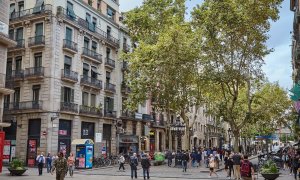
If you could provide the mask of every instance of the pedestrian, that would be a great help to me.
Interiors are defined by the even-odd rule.
[[[73,176],[73,174],[75,166],[75,159],[73,153],[70,153],[70,156],[69,156],[67,161],[69,174],[72,178]]]
[[[295,180],[297,179],[297,175],[299,166],[299,157],[298,153],[295,152],[295,154],[292,158],[292,168]],[[299,174],[299,179],[300,177],[300,172]]]
[[[237,152],[233,155],[232,160],[233,158],[233,162],[234,178],[237,179],[241,179],[240,169],[241,161],[241,155]]]
[[[133,153],[133,154],[130,158],[131,175],[131,179],[133,179],[133,177],[137,178],[137,171],[138,161],[136,153]]]
[[[197,167],[201,166],[202,155],[201,151],[198,151],[196,155],[196,159]]]
[[[228,152],[225,152],[224,159],[224,163],[225,167],[224,168],[227,175],[227,177],[229,177],[228,174],[228,170],[229,168],[228,163],[229,159]]]
[[[52,156],[50,152],[48,152],[46,159],[46,163],[47,173],[50,173],[51,172],[52,164]]]
[[[228,162],[228,169],[229,169],[227,177],[229,177],[231,180],[231,176],[234,172],[233,171],[233,162],[232,155],[233,154],[229,155]]]
[[[147,154],[145,154],[142,156],[141,165],[143,169],[143,174],[144,180],[146,179],[146,175],[147,175],[147,179],[150,179],[149,172],[150,167],[151,165]]]
[[[124,164],[125,162],[125,158],[121,152],[119,159],[120,166],[119,164],[119,171],[120,171],[122,167],[124,172],[125,170]]]
[[[167,154],[168,163],[168,167],[171,167],[172,165],[173,154],[170,150]]]
[[[210,172],[209,177],[213,176],[211,175],[214,174],[218,177],[217,173],[215,172],[216,164],[216,160],[214,156],[212,155],[214,154],[210,154],[209,161],[209,166]]]
[[[39,156],[38,155],[36,159],[38,166],[38,168],[39,176],[43,175],[42,174],[44,165],[46,160],[45,159],[44,154],[42,151],[41,153]]]
[[[196,161],[197,163],[196,157],[196,153],[194,150],[191,154],[192,165],[191,163],[192,167],[195,167]]]
[[[248,159],[248,155],[244,155],[244,159],[241,164],[241,176],[243,180],[252,180],[252,176],[254,176],[254,170],[253,165]]]
[[[288,155],[285,151],[282,156],[282,160],[284,164],[283,168],[284,170],[288,169],[289,156]]]
[[[182,162],[183,172],[186,172],[187,166],[187,164],[189,160],[189,155],[187,151],[183,153],[182,158]]]
[[[68,168],[67,160],[64,157],[64,153],[62,152],[60,152],[58,157],[59,158],[54,161],[52,171],[51,169],[51,173],[52,175],[55,170],[56,172],[56,180],[64,180],[66,172]]]

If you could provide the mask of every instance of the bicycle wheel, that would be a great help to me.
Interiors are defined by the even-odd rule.
[[[111,160],[110,159],[106,159],[105,162],[105,164],[106,166],[110,166],[111,164]]]

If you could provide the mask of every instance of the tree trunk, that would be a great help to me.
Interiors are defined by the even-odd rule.
[[[239,133],[238,132],[234,132],[234,152],[239,152]]]

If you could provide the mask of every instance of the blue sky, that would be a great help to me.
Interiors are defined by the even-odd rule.
[[[291,36],[290,32],[292,31],[293,16],[293,12],[289,10],[289,0],[284,0],[284,1],[280,10],[280,18],[277,22],[272,22],[270,31],[269,35],[270,37],[267,43],[268,47],[274,49],[274,52],[265,57],[266,64],[264,65],[263,69],[267,76],[270,81],[273,82],[278,81],[281,86],[286,89],[290,89],[292,85],[292,79],[291,50]],[[120,11],[127,11],[142,4],[142,0],[120,0]],[[196,4],[200,3],[204,0],[191,0],[187,2],[187,6],[190,11]]]

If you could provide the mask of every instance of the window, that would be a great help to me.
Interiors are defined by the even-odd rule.
[[[98,0],[97,3],[97,10],[101,12],[101,0]]]
[[[94,27],[94,29],[97,25],[97,18],[93,17],[93,19],[92,23]]]
[[[12,73],[12,60],[13,59],[9,58],[7,60],[6,72],[6,76],[8,77],[11,77]]]
[[[88,77],[89,75],[89,65],[85,63],[83,63],[83,75],[84,77]]]
[[[4,109],[8,109],[9,108],[10,100],[10,95],[5,95],[4,98]]]
[[[93,23],[92,24],[91,15],[88,13],[86,13],[86,21],[88,24],[88,29],[91,31],[95,31],[95,27]]]
[[[68,87],[62,87],[61,92],[62,92],[61,95],[61,101],[64,102],[69,103],[73,103],[74,101],[74,89],[72,89]]]
[[[32,101],[34,102],[38,102],[39,100],[40,85],[34,85],[32,88],[33,93],[33,97]]]
[[[95,127],[95,123],[87,122],[82,122],[81,125],[81,130],[82,130],[81,134],[81,138],[84,139],[90,139],[94,140],[94,133]],[[103,134],[104,136],[104,133]]]
[[[84,48],[89,49],[89,39],[85,37],[84,38]]]
[[[70,74],[72,62],[72,58],[68,56],[65,56],[64,61],[64,69],[65,73],[66,73]]]
[[[107,16],[112,19],[115,20],[115,14],[116,14],[115,10],[110,7],[107,7]]]
[[[18,4],[18,8],[19,12],[24,10],[24,1],[19,1]]]
[[[14,39],[14,29],[10,29],[9,32],[9,37],[10,39]]]
[[[42,67],[42,53],[38,53],[34,54],[34,66],[35,68]]]
[[[15,3],[11,3],[13,4],[10,4],[10,15],[13,16],[15,12]]]
[[[141,133],[142,136],[145,136],[145,131],[146,127],[145,129],[146,124],[144,123],[142,123],[141,126],[142,126],[141,129],[142,132]]]
[[[95,79],[97,79],[97,74],[98,76],[97,70],[98,69],[94,66],[91,66],[91,77]]]
[[[107,37],[111,36],[111,27],[109,26],[107,26]]]
[[[17,42],[17,46],[19,46],[23,47],[23,41],[22,43],[23,37],[23,27],[19,28],[16,30],[16,37],[15,38]]]
[[[35,36],[38,37],[43,36],[43,23],[37,23],[35,26]]]
[[[107,113],[112,113],[112,112],[114,108],[114,99],[110,97],[106,97],[105,100],[104,108]]]
[[[76,17],[76,16],[73,9],[73,4],[72,3],[68,1],[67,4],[67,15],[73,19],[77,18]]]
[[[66,40],[71,41],[72,41],[72,29],[67,27],[66,28]]]
[[[88,104],[89,94],[85,92],[82,92],[82,105],[87,106],[88,106]]]
[[[137,124],[136,122],[132,122],[132,134],[135,135],[136,135],[136,134],[137,126],[136,128]]]
[[[106,72],[106,83],[109,83],[110,81],[111,76],[110,78],[111,74],[111,73],[107,71]]]
[[[93,41],[92,42],[92,51],[97,52],[97,42]]]
[[[110,48],[106,48],[106,57],[109,58],[110,58],[111,49]]]
[[[14,94],[14,103],[19,103],[20,101],[20,88],[18,87],[19,88],[15,88],[14,91],[15,91]]]
[[[91,107],[96,107],[96,95],[95,94],[91,94],[91,102],[90,100],[91,104],[90,103]]]
[[[16,69],[15,67],[16,72],[20,72],[22,68],[22,58],[23,57],[19,56],[17,57],[16,58]]]

